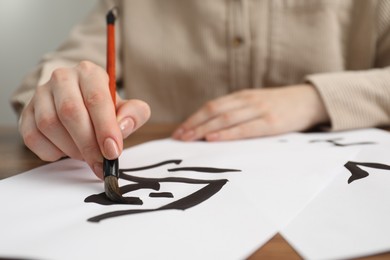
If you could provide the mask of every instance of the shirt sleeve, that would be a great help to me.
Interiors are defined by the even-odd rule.
[[[306,81],[314,85],[320,94],[330,117],[331,121],[331,130],[335,131],[340,130],[369,127],[384,126],[390,124],[390,1],[380,1],[377,7],[375,15],[377,30],[375,57],[373,57],[373,69],[357,71],[350,71],[313,74],[306,77]]]
[[[71,31],[68,37],[60,47],[55,51],[44,55],[38,65],[22,80],[21,84],[12,95],[10,101],[15,111],[19,114],[25,106],[32,99],[36,87],[45,83],[49,80],[53,71],[58,68],[65,67],[73,67],[83,60],[91,61],[100,66],[105,67],[106,57],[106,12],[118,4],[114,1],[106,1],[99,1],[95,7],[80,24],[76,25]],[[120,53],[120,33],[116,33],[117,54]],[[117,62],[117,77],[119,78],[121,74],[121,69],[120,62]],[[120,24],[116,22],[116,30],[119,31]],[[119,61],[119,54],[116,59]]]

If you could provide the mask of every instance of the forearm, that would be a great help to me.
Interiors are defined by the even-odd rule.
[[[380,69],[375,69],[364,71],[351,71],[345,72],[325,73],[313,75],[309,75],[306,79],[308,82],[315,86],[322,99],[325,106],[331,122],[331,130],[342,130],[358,128],[382,126],[390,124],[390,67]]]

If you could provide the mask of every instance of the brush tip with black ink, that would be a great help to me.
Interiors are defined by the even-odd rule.
[[[118,159],[112,160],[104,159],[103,162],[104,184],[106,197],[107,196],[110,200],[117,202],[124,202],[125,200],[122,195],[118,184],[119,170],[119,163]]]

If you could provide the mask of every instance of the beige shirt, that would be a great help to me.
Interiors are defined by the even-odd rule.
[[[12,98],[13,106],[19,111],[29,100],[36,86],[46,82],[55,68],[75,65],[82,60],[90,60],[105,68],[105,16],[108,9],[115,5],[119,8],[119,19],[117,23],[118,49],[118,80],[122,82],[126,97],[142,99],[151,105],[153,122],[180,122],[192,113],[208,100],[245,88],[260,88],[289,85],[310,82],[318,89],[330,116],[332,130],[338,130],[390,124],[390,53],[390,0],[207,0],[137,0],[131,1],[100,1],[98,5],[84,21],[73,29],[69,37],[57,51],[47,54],[33,73],[27,76]]]

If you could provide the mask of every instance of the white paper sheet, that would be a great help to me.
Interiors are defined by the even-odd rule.
[[[170,210],[114,218],[95,223],[86,222],[88,218],[115,209],[129,209],[132,205],[104,206],[82,202],[88,196],[102,191],[102,183],[95,181],[90,171],[83,163],[72,160],[64,160],[0,182],[0,205],[2,205],[0,227],[1,232],[0,255],[41,259],[206,259],[219,258],[234,259],[246,257],[275,234],[276,229],[257,213],[256,209],[233,182],[225,186],[222,190],[207,201],[197,206],[184,211]]]
[[[180,164],[169,164],[147,170],[127,173],[138,177],[149,178],[177,177],[204,180],[228,179],[228,181],[217,193],[198,205],[185,210],[168,210],[129,215],[103,220],[98,223],[90,223],[87,219],[105,213],[119,210],[156,208],[183,197],[200,188],[199,184],[194,185],[164,182],[158,191],[171,191],[176,198],[147,198],[152,189],[139,190],[133,193],[144,201],[144,205],[115,205],[107,206],[83,202],[88,196],[103,192],[103,184],[98,182],[85,164],[74,160],[65,160],[47,165],[14,177],[0,181],[0,203],[1,207],[0,222],[0,257],[7,256],[46,259],[104,259],[108,258],[161,259],[238,259],[245,258],[262,245],[295,216],[333,180],[341,164],[353,157],[364,147],[380,143],[390,137],[385,131],[369,130],[327,134],[290,134],[274,137],[231,142],[210,143],[200,142],[186,143],[174,141],[169,139],[151,142],[124,151],[120,158],[120,168],[134,168],[174,159],[182,160]],[[211,173],[188,171],[171,172],[167,170],[178,167],[207,167],[237,169],[241,172]],[[328,139],[336,139],[340,143],[347,144],[360,143],[348,146],[337,146]],[[128,184],[128,180],[120,180],[120,186]]]
[[[368,172],[370,176],[355,180],[348,184],[348,180],[352,173],[341,165],[336,179],[293,220],[281,233],[305,259],[346,259],[390,251],[390,170],[359,166]],[[390,143],[364,148],[353,161],[385,164],[390,166]]]

